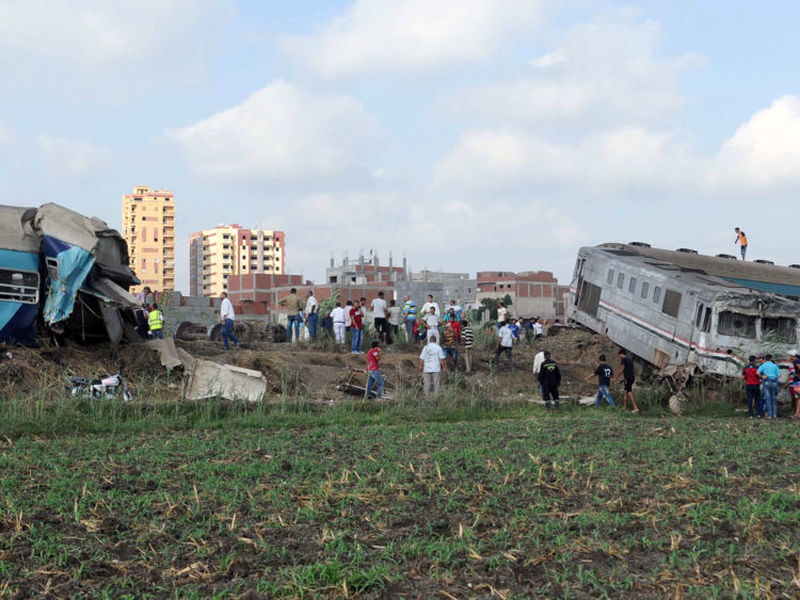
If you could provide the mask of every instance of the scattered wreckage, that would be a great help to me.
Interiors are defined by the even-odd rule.
[[[57,204],[49,203],[36,208],[0,206],[0,342],[11,344],[36,345],[37,330],[43,325],[57,339],[82,343],[141,341],[136,329],[135,310],[141,308],[139,301],[126,290],[140,282],[130,268],[127,244],[118,232],[99,219],[87,217]]]

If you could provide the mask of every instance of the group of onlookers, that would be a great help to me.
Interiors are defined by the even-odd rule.
[[[775,363],[771,353],[757,357],[753,355],[749,356],[748,363],[742,370],[742,377],[744,381],[748,414],[750,418],[765,418],[772,419],[777,418],[777,398],[780,386],[780,367]],[[800,373],[800,357],[794,349],[790,354],[789,374],[786,382],[795,410],[791,418],[800,419]]]

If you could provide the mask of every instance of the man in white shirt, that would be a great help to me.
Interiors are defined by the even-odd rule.
[[[508,310],[505,306],[504,302],[500,301],[498,302],[497,319],[497,323],[498,331],[502,327],[507,323]]]
[[[429,340],[433,337],[439,338],[439,316],[436,310],[435,306],[431,306],[428,312],[424,314],[424,320],[427,330],[427,339]]]
[[[222,329],[221,333],[223,342],[224,349],[229,351],[229,339],[233,341],[237,348],[240,344],[239,340],[236,337],[233,332],[235,321],[235,315],[232,303],[228,298],[226,292],[221,292],[220,318],[222,325]]]
[[[313,294],[313,291],[309,290],[307,300],[304,311],[304,315],[310,339],[316,339],[317,332],[319,304]]]
[[[427,396],[431,395],[431,390],[434,395],[439,393],[441,382],[441,372],[445,367],[445,355],[442,348],[438,345],[438,337],[434,336],[429,338],[427,344],[423,348],[419,358],[419,369],[423,372],[424,394]]]
[[[392,337],[398,338],[399,334],[399,328],[401,320],[401,308],[396,305],[396,301],[394,299],[390,299],[389,306],[387,310],[388,314],[389,334],[389,338],[388,343],[392,344]]]
[[[336,343],[343,345],[345,342],[345,334],[346,330],[345,319],[345,312],[340,302],[337,302],[334,309],[331,313],[331,317],[333,322],[334,335]]]
[[[441,312],[438,303],[434,302],[433,295],[428,295],[427,300],[424,304],[422,308],[422,313],[423,317],[429,313],[431,307],[435,307],[437,315],[441,315]]]
[[[509,369],[513,369],[514,365],[512,355],[512,350],[514,339],[513,331],[508,324],[504,324],[498,332],[498,338],[496,352],[494,361],[496,365],[502,352],[506,354]]]
[[[541,337],[543,333],[543,326],[540,321],[539,317],[535,317],[533,324],[533,331],[534,335],[537,339]],[[543,356],[541,360],[544,360]]]
[[[373,299],[371,303],[371,310],[373,314],[374,324],[378,339],[388,345],[388,338],[387,311],[386,302],[384,298],[384,292],[380,291],[377,298]]]
[[[533,363],[533,373],[538,383],[538,376],[541,369],[541,366],[545,359],[545,350],[541,350],[534,356]],[[539,383],[538,387],[541,396],[543,390],[541,384]]]

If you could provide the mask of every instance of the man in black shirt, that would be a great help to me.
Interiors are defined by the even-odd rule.
[[[559,392],[558,387],[561,380],[561,375],[557,363],[551,359],[551,353],[545,350],[544,355],[545,359],[541,366],[538,376],[539,383],[541,384],[543,397],[547,410],[551,410],[550,398],[552,397],[555,403],[555,407],[559,409]]]
[[[627,355],[626,349],[620,349],[619,353],[622,369],[620,373],[612,380],[612,383],[618,381],[621,377],[624,378],[623,405],[623,409],[627,409],[629,399],[630,399],[633,413],[639,412],[632,389],[635,381],[635,375],[633,359]]]
[[[589,381],[594,375],[598,375],[598,380],[599,386],[594,406],[599,407],[601,403],[601,400],[604,396],[610,406],[615,407],[614,402],[609,392],[608,385],[609,387],[613,373],[613,369],[606,362],[606,356],[602,353],[599,357],[599,363],[594,372],[588,375],[584,380]]]

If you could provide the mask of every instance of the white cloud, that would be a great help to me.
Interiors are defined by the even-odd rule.
[[[628,188],[655,183],[664,186],[684,185],[698,174],[700,166],[683,141],[673,134],[634,127],[626,127],[613,130],[590,134],[573,143],[555,142],[539,135],[510,130],[475,130],[464,133],[453,149],[433,166],[433,175],[438,188],[477,192],[517,190],[532,186],[559,186],[577,191]]]
[[[336,18],[320,31],[306,36],[286,36],[280,40],[280,46],[285,52],[298,58],[312,70],[325,76],[350,75],[371,72],[405,72],[430,70],[449,65],[481,60],[496,53],[510,35],[520,33],[528,34],[538,26],[542,11],[539,0],[356,0],[342,15]]]
[[[134,2],[119,0],[96,2],[92,0],[76,0],[68,2],[0,0],[0,60],[4,65],[4,76],[0,88],[18,89],[20,83],[34,87],[55,87],[62,93],[68,87],[77,91],[91,88],[92,93],[134,95],[158,82],[179,78],[195,78],[199,69],[202,46],[198,39],[198,31],[213,24],[225,12],[226,0],[141,0]]]
[[[378,127],[374,118],[368,114],[360,102],[349,96],[337,94],[314,95],[290,83],[278,80],[257,91],[240,104],[211,116],[193,125],[167,132],[167,136],[179,145],[196,171],[213,176],[258,180],[290,180],[308,177],[335,175],[351,168],[363,167],[378,136]]]
[[[454,109],[462,113],[504,122],[559,128],[573,124],[583,130],[654,122],[672,114],[684,106],[685,101],[678,91],[678,79],[685,70],[700,63],[700,59],[689,55],[673,58],[659,58],[657,53],[660,35],[658,24],[648,21],[639,23],[626,20],[622,22],[609,22],[580,25],[571,30],[560,47],[532,60],[528,73],[515,80],[489,84],[469,90],[448,103],[448,109]]]
[[[94,173],[110,163],[111,153],[107,148],[91,142],[41,134],[34,140],[39,157],[44,163],[47,171],[58,177],[66,178],[79,177]]]
[[[761,187],[780,186],[800,183],[800,98],[791,94],[777,99],[768,107],[757,112],[736,130],[733,136],[724,143],[717,157],[709,178],[709,184],[715,188],[746,186]]]

